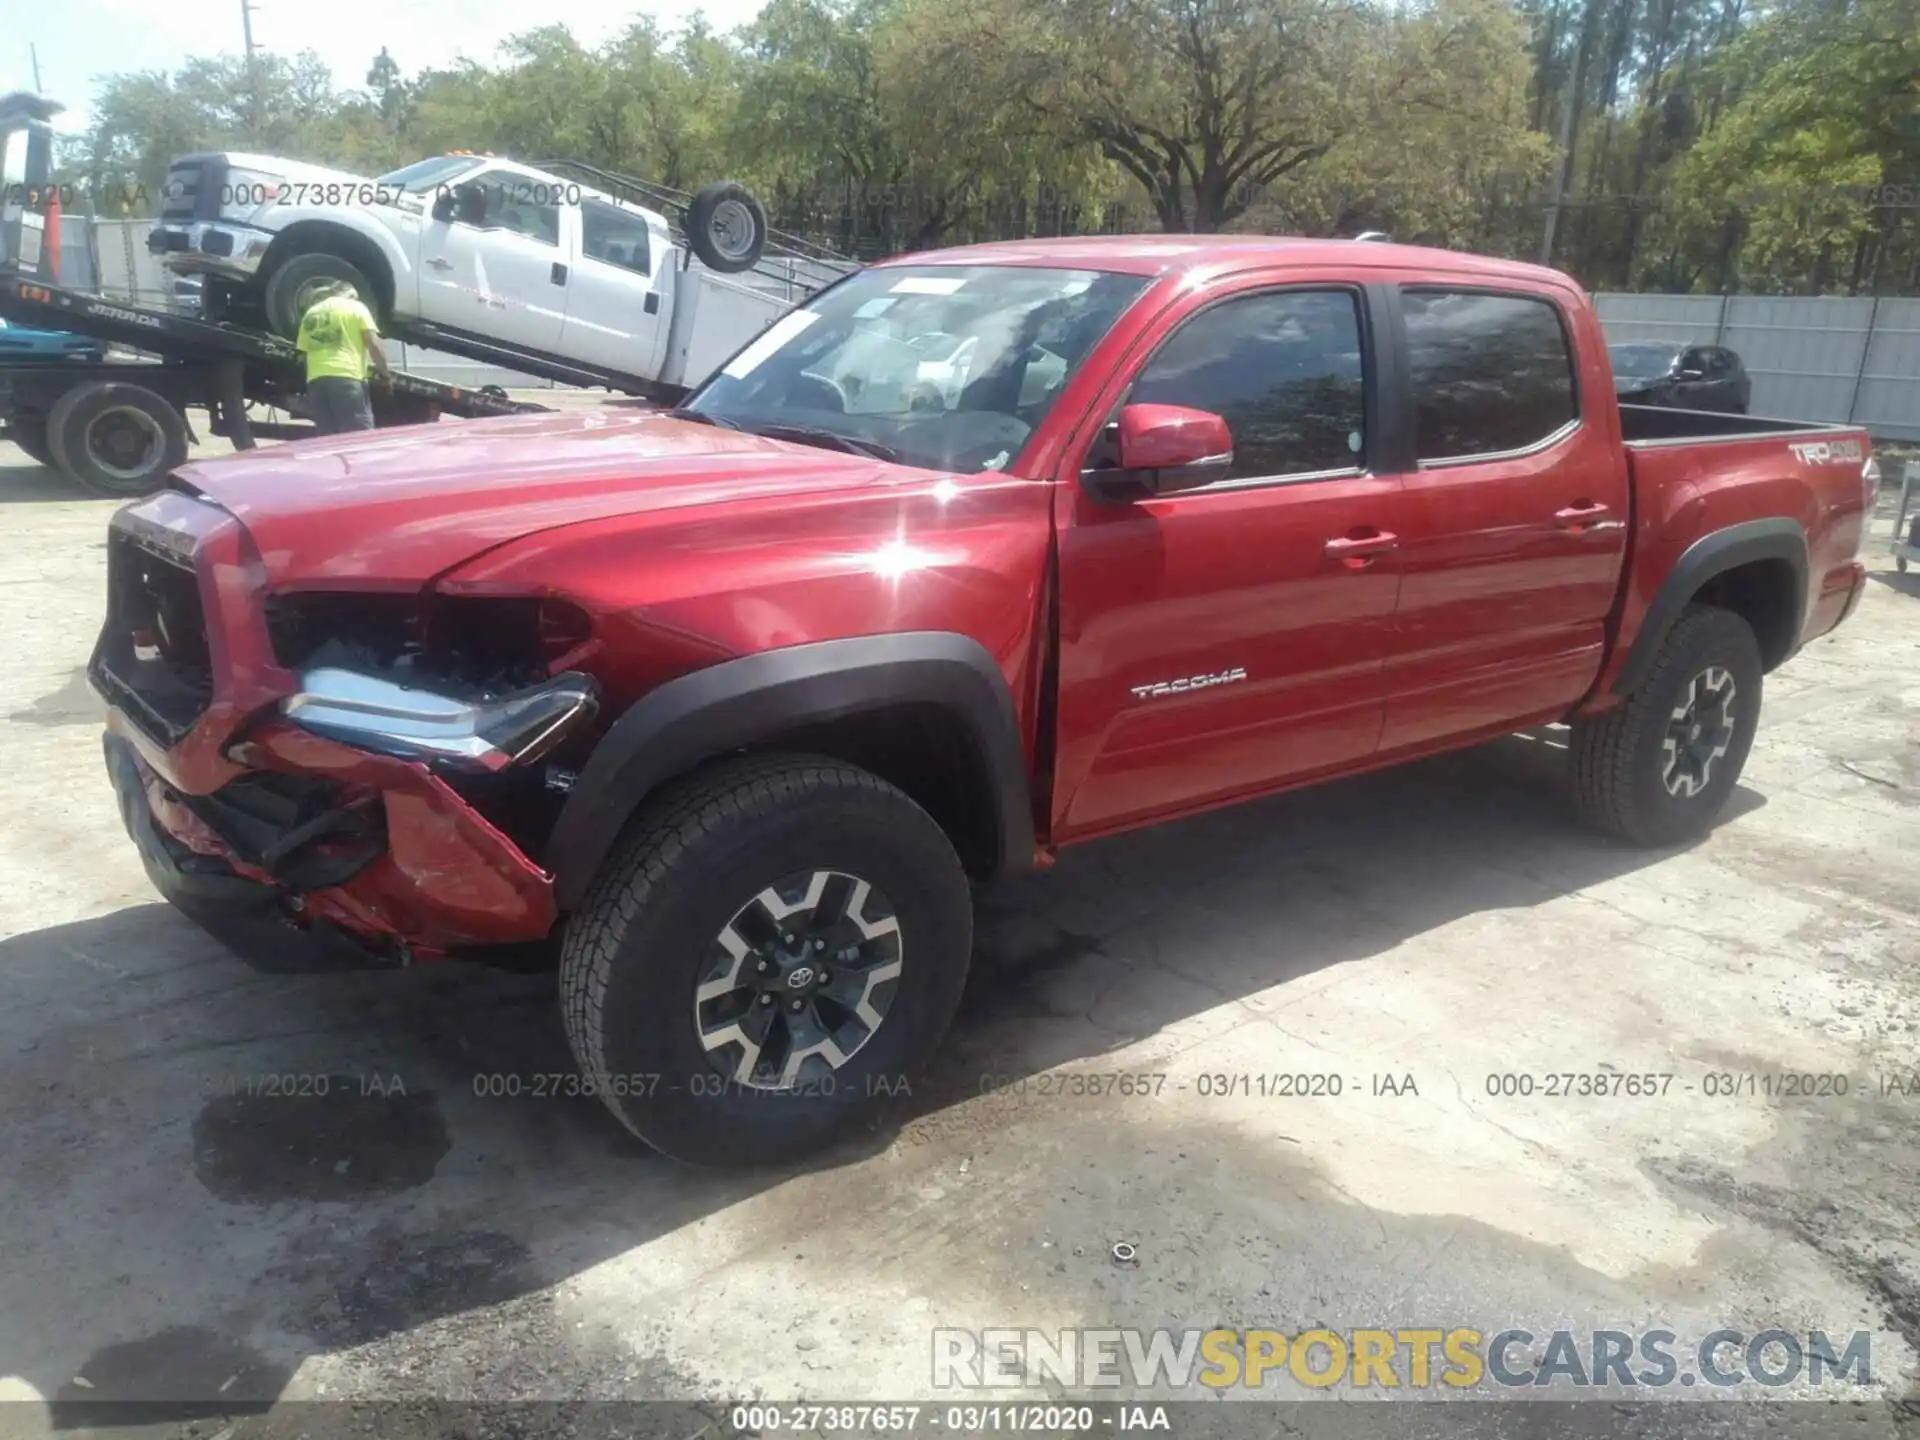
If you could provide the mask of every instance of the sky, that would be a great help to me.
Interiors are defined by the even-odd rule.
[[[252,22],[255,45],[288,56],[311,48],[331,67],[338,88],[361,87],[368,65],[384,43],[407,76],[464,57],[490,63],[500,42],[518,31],[549,23],[566,23],[584,43],[593,44],[617,32],[632,15],[645,13],[670,29],[701,9],[716,29],[727,30],[747,21],[759,10],[759,0],[657,0],[637,5],[615,0],[342,0],[302,4],[293,0],[256,0]],[[55,122],[62,134],[85,129],[95,77],[120,71],[176,69],[193,55],[238,54],[243,50],[241,0],[0,0],[0,93],[35,89],[30,46],[37,48],[42,93],[69,107]]]

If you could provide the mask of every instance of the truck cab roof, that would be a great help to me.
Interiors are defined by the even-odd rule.
[[[1375,241],[1256,235],[1216,236],[1145,234],[1107,236],[1055,237],[971,245],[895,257],[879,263],[886,265],[1023,265],[1096,270],[1147,275],[1246,267],[1264,264],[1418,270],[1430,273],[1473,275],[1577,289],[1575,282],[1561,272],[1533,264],[1428,247]]]

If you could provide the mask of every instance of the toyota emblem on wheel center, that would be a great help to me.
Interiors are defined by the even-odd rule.
[[[803,988],[811,983],[815,977],[814,968],[802,965],[790,972],[786,978],[788,986],[796,989]]]

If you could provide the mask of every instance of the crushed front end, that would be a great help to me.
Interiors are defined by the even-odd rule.
[[[107,616],[88,673],[108,707],[105,759],[127,827],[157,888],[179,902],[272,894],[296,920],[329,922],[380,952],[401,960],[545,938],[556,920],[551,878],[535,861],[599,706],[594,680],[567,666],[589,646],[586,617],[551,598],[442,598],[427,588],[305,591],[275,584],[239,518],[195,495],[167,490],[120,510],[109,535]]]

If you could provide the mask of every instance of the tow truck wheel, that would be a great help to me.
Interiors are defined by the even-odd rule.
[[[1597,716],[1575,721],[1572,730],[1573,775],[1578,803],[1585,817],[1600,829],[1636,845],[1663,847],[1699,836],[1712,824],[1737,782],[1755,737],[1762,693],[1763,661],[1752,627],[1738,614],[1714,606],[1689,607],[1664,638],[1649,675],[1624,702]]]
[[[159,487],[168,473],[185,462],[189,448],[185,420],[170,402],[154,392],[130,383],[95,381],[68,391],[54,406],[47,420],[48,447],[54,464],[93,491],[109,498],[130,498],[148,494]]]
[[[767,220],[761,203],[745,186],[731,181],[707,185],[694,195],[685,213],[685,231],[694,253],[707,268],[722,273],[735,273],[749,269],[759,261],[767,239]]]
[[[354,264],[336,255],[322,252],[307,252],[291,256],[275,268],[267,279],[264,289],[264,306],[270,330],[288,340],[297,338],[300,322],[306,311],[319,299],[325,282],[344,281],[353,286],[362,301],[377,320],[380,316],[377,292],[371,280]]]
[[[632,1133],[672,1157],[695,1164],[772,1164],[817,1152],[859,1120],[882,1096],[906,1093],[907,1079],[935,1049],[958,1004],[971,952],[971,902],[965,874],[946,834],[911,798],[873,774],[828,758],[771,754],[720,762],[671,786],[645,807],[567,925],[559,967],[563,1020],[585,1082]]]
[[[55,464],[48,440],[46,417],[36,415],[16,415],[8,421],[7,437],[31,459],[43,466],[51,466]]]

